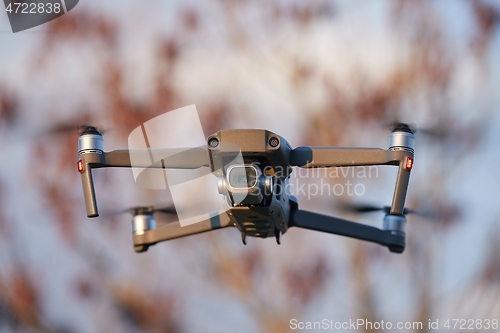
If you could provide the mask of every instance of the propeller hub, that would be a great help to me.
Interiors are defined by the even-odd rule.
[[[406,227],[406,217],[404,216],[388,214],[384,216],[383,225],[383,229],[391,231],[392,234],[396,234],[404,236],[405,235]]]
[[[102,135],[93,127],[89,126],[84,129],[78,140],[78,154],[80,155],[88,153],[95,153],[102,154],[104,151],[104,144]]]
[[[392,132],[403,132],[414,133],[411,126],[405,123],[393,123],[392,126],[393,127]]]
[[[389,150],[404,150],[409,152],[414,153],[415,145],[415,138],[413,133],[410,128],[406,125],[400,125],[391,132],[390,137]]]
[[[85,125],[80,127],[81,131],[81,135],[88,134],[94,134],[101,135],[101,134],[97,129],[97,128],[93,126],[89,126]]]
[[[132,223],[132,231],[134,236],[136,235],[140,235],[144,234],[145,231],[152,230],[156,228],[156,221],[154,217],[151,213],[147,214],[138,214],[133,216]]]
[[[130,209],[130,213],[133,215],[142,215],[153,214],[154,210],[154,208],[152,207],[134,207]]]

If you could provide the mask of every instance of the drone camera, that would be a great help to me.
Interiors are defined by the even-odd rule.
[[[233,188],[233,189],[248,188],[249,190],[256,187],[257,182],[259,169],[252,165],[247,166],[245,165],[236,165],[231,167],[228,171],[228,178],[227,176],[229,186]]]
[[[257,205],[262,203],[265,197],[271,194],[272,188],[272,177],[264,175],[259,167],[254,164],[244,164],[242,165],[233,165],[229,166],[226,172],[226,175],[219,177],[218,184],[218,189],[220,194],[227,194],[231,200],[233,205]]]

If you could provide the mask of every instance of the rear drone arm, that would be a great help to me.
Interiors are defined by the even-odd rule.
[[[298,147],[290,152],[290,165],[305,168],[330,167],[344,167],[361,166],[384,165],[394,165],[399,167],[393,199],[389,214],[396,215],[403,215],[404,209],[404,204],[409,181],[410,173],[413,163],[413,152],[410,150],[386,150],[374,148],[353,148],[331,147]]]
[[[181,226],[180,222],[175,222],[149,230],[145,230],[142,234],[134,234],[133,241],[136,251],[141,252],[146,250],[148,246],[156,244],[156,243],[168,240],[192,235],[228,227],[233,225],[233,224],[228,215],[222,212],[217,212],[212,214],[206,219],[196,223],[184,226]]]
[[[296,210],[291,212],[290,221],[290,227],[297,227],[330,233],[376,243],[386,246],[393,252],[402,253],[405,246],[405,237],[403,233],[395,233],[390,230],[383,230],[373,227],[337,218],[301,210]]]
[[[125,167],[148,168],[158,168],[195,169],[206,166],[209,166],[210,162],[206,147],[196,147],[194,148],[166,149],[147,149],[125,150],[119,150],[108,152],[96,149],[80,152],[80,159],[78,162],[78,169],[81,174],[82,183],[87,214],[88,217],[99,217],[92,174],[92,169],[108,167]]]

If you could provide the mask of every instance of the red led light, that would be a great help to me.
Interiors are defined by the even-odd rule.
[[[79,160],[77,163],[77,168],[80,173],[83,173],[84,171],[84,164],[82,160]]]
[[[411,157],[407,157],[406,162],[406,168],[409,172],[412,169],[413,165],[413,158]]]

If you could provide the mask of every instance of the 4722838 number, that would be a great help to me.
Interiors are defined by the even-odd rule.
[[[463,319],[448,319],[445,323],[443,327],[447,329],[460,330],[480,330],[482,329],[487,330],[491,329],[492,330],[498,330],[499,326],[499,320],[497,319],[489,320],[491,319],[467,319],[469,320]]]
[[[22,3],[9,3],[6,8],[6,12],[10,13],[33,14],[39,14],[48,13],[46,14],[56,13],[56,14],[60,13],[62,9],[61,7],[61,3],[58,2],[54,3]]]

